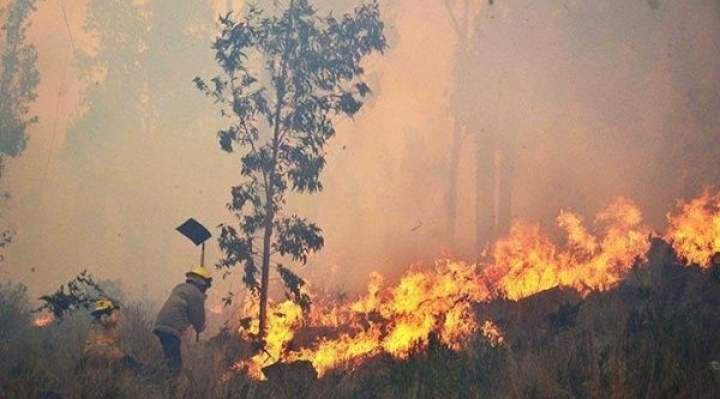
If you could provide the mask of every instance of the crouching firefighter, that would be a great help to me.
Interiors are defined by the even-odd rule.
[[[182,336],[191,324],[198,335],[205,329],[205,311],[204,307],[207,290],[211,287],[212,279],[210,272],[205,267],[199,266],[186,273],[186,282],[176,286],[158,313],[153,332],[158,338],[162,347],[166,364],[172,377],[177,377],[180,373],[182,368],[181,345]]]
[[[116,328],[120,319],[120,306],[111,299],[101,298],[95,302],[91,315],[93,317],[87,333],[83,351],[83,356],[80,365],[81,370],[106,370],[112,372],[118,372],[131,370],[137,372],[140,367],[139,363],[132,357],[123,352],[117,344]]]

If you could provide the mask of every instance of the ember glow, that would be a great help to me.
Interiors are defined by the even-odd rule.
[[[234,368],[247,370],[253,377],[262,378],[261,368],[279,361],[290,362],[300,360],[310,361],[321,376],[332,368],[350,367],[375,354],[386,353],[398,359],[407,358],[413,351],[424,350],[433,335],[448,347],[458,350],[471,338],[485,337],[492,346],[504,345],[504,338],[500,328],[490,320],[476,320],[471,304],[499,298],[518,300],[555,287],[572,287],[582,295],[614,288],[647,252],[652,231],[642,226],[641,212],[629,199],[618,198],[601,211],[589,227],[577,214],[563,210],[556,220],[561,234],[560,244],[555,244],[539,225],[517,222],[508,236],[499,240],[489,248],[487,258],[475,264],[446,260],[437,261],[432,268],[413,267],[393,286],[385,286],[383,276],[375,271],[371,276],[367,294],[347,303],[315,301],[310,314],[304,316],[299,306],[289,301],[276,304],[271,311],[266,351],[249,360],[238,362]],[[705,264],[712,253],[720,249],[720,195],[705,194],[699,198],[679,205],[678,214],[668,216],[669,227],[663,238],[672,243],[680,255],[694,262]],[[326,333],[315,333],[312,342],[299,342],[298,337],[302,330],[310,327]],[[256,323],[248,332],[257,333]]]
[[[504,344],[504,337],[498,326],[491,321],[487,319],[481,328],[481,331],[483,335],[489,342],[492,347],[500,346]]]
[[[46,327],[51,324],[54,320],[55,318],[53,314],[50,313],[39,316],[36,316],[33,321],[33,326],[37,327],[38,328],[42,328]]]

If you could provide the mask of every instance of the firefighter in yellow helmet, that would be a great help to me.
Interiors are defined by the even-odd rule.
[[[166,364],[172,376],[177,378],[182,368],[182,360],[180,347],[182,336],[191,324],[198,334],[205,329],[205,311],[204,307],[206,292],[212,285],[212,275],[204,266],[199,266],[186,273],[186,282],[176,286],[158,313],[153,332],[158,338],[162,347]]]
[[[83,350],[83,355],[81,366],[86,369],[90,368],[95,369],[105,369],[113,371],[120,371],[130,369],[137,371],[139,367],[138,362],[132,357],[123,352],[119,347],[117,343],[116,330],[117,325],[120,319],[120,306],[114,301],[107,298],[100,298],[95,303],[91,314],[93,318],[87,333],[85,343]]]

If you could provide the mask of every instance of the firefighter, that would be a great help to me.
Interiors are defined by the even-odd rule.
[[[107,298],[102,298],[97,300],[91,313],[93,318],[87,333],[83,353],[81,364],[81,369],[94,369],[98,370],[103,369],[113,371],[120,371],[129,370],[138,371],[139,367],[139,363],[132,357],[123,352],[118,346],[116,336],[116,328],[120,319],[120,308],[117,302]]]
[[[186,281],[176,286],[158,313],[153,332],[158,338],[162,347],[166,364],[172,377],[178,377],[182,368],[182,360],[180,347],[182,335],[191,324],[198,335],[205,329],[205,313],[204,304],[207,290],[211,287],[212,277],[209,271],[201,265],[186,273]]]

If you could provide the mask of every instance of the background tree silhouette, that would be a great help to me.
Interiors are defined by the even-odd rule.
[[[90,141],[95,149],[109,148],[118,142],[121,136],[134,132],[146,133],[160,126],[175,129],[185,126],[193,119],[192,109],[184,105],[194,89],[186,83],[194,77],[187,71],[197,71],[202,63],[189,51],[202,45],[212,25],[212,7],[206,6],[202,7],[190,1],[178,1],[162,0],[139,4],[94,0],[89,3],[85,29],[97,38],[97,47],[78,53],[78,69],[85,80],[86,88],[83,94],[83,105],[89,108],[74,125],[68,135],[73,147],[84,141]],[[182,111],[170,114],[168,110],[182,109]]]
[[[27,19],[35,9],[36,0],[18,0],[10,3],[7,8],[0,8],[0,19],[2,26],[0,33],[0,54],[2,58],[0,66],[0,129],[0,169],[4,163],[4,157],[19,155],[26,147],[28,126],[38,119],[30,114],[29,105],[36,97],[35,90],[39,82],[39,74],[36,68],[37,53],[34,46],[25,43],[25,33],[27,26]]]
[[[163,237],[170,230],[167,225],[177,220],[149,223],[144,229],[123,227],[141,220],[150,220],[150,215],[169,218],[175,216],[165,208],[150,207],[146,196],[136,194],[152,192],[156,197],[178,195],[176,176],[183,174],[181,167],[195,150],[188,140],[205,125],[202,115],[206,115],[205,98],[191,85],[194,75],[213,67],[213,63],[198,56],[206,45],[214,24],[212,5],[188,0],[161,0],[149,2],[135,2],[92,0],[88,2],[84,29],[93,39],[77,47],[76,60],[78,76],[82,78],[82,95],[78,119],[74,120],[66,135],[64,150],[64,166],[72,171],[78,192],[73,218],[81,231],[103,231],[103,245],[130,248],[148,244],[148,237]],[[107,209],[117,208],[134,209],[132,216],[118,218],[108,215]],[[112,258],[140,259],[138,253],[128,248]],[[101,190],[108,195],[87,195]],[[122,229],[122,233],[108,233]]]
[[[26,43],[26,37],[25,33],[28,25],[28,18],[35,9],[36,0],[15,0],[0,8],[0,178],[3,172],[6,158],[17,156],[25,150],[27,142],[27,128],[38,120],[30,112],[29,106],[36,98],[36,89],[40,79],[36,66],[37,54],[34,46]],[[14,234],[6,225],[4,218],[0,218],[0,259],[2,259],[2,249],[11,241]],[[10,195],[5,193],[0,201],[4,201]]]
[[[371,90],[361,78],[364,72],[360,62],[371,53],[384,51],[386,43],[377,3],[364,4],[339,19],[331,16],[321,17],[307,0],[292,0],[274,16],[267,16],[260,8],[250,7],[239,20],[229,14],[219,19],[223,29],[213,45],[222,73],[208,82],[196,77],[197,87],[223,106],[221,115],[230,120],[230,126],[218,132],[219,144],[224,151],[233,152],[239,145],[244,152],[241,160],[243,181],[232,189],[232,198],[227,207],[236,214],[239,226],[221,225],[220,246],[225,255],[218,266],[231,267],[239,263],[244,266],[244,283],[260,297],[259,338],[263,340],[267,327],[267,304],[271,257],[276,254],[305,264],[309,254],[322,248],[324,240],[317,225],[296,215],[285,215],[283,209],[288,192],[313,193],[323,189],[319,176],[325,164],[324,144],[336,134],[332,118],[337,115],[354,116]],[[306,308],[311,300],[303,290],[305,281],[279,261],[275,266],[291,297]]]

